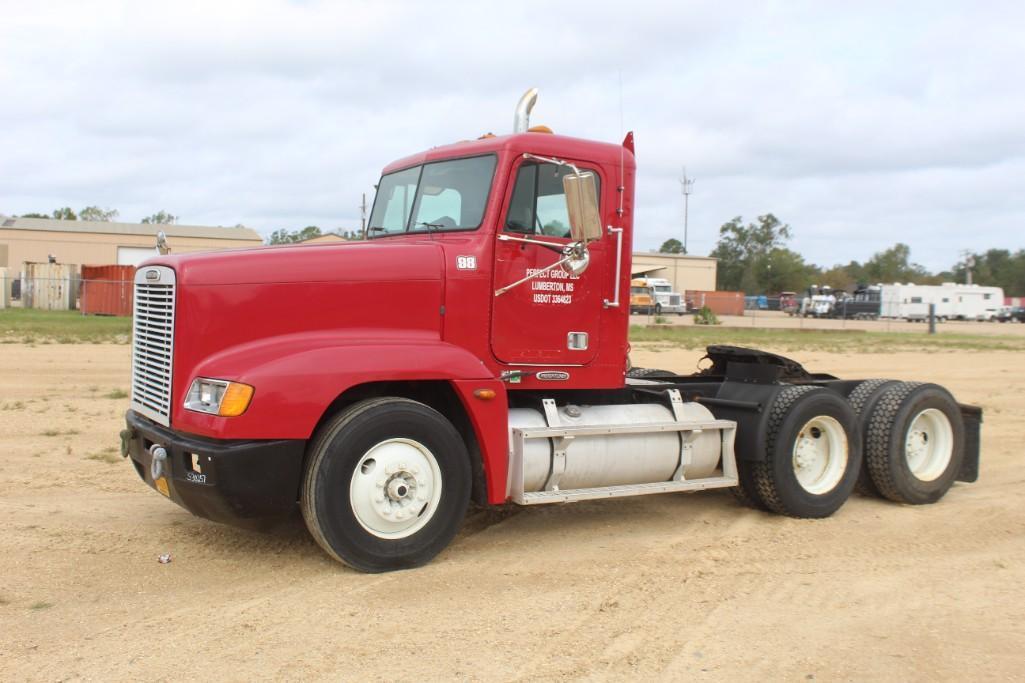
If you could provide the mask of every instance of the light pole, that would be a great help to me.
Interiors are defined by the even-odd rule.
[[[695,180],[687,177],[686,167],[683,167],[683,176],[681,180],[681,190],[684,197],[685,208],[684,223],[684,231],[683,254],[687,255],[688,229],[689,197],[692,191]]]

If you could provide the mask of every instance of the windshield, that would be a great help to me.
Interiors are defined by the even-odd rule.
[[[409,232],[472,230],[480,226],[496,164],[495,155],[483,156],[430,163],[385,175],[380,181],[369,223],[368,237],[372,238]]]

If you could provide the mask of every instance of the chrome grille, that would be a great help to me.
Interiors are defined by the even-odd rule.
[[[681,295],[677,294],[673,294],[675,295],[670,295],[670,305],[677,306],[681,305]]]
[[[133,319],[131,408],[165,426],[170,426],[173,354],[173,338],[175,311],[175,272],[169,268],[161,266],[151,266],[138,269],[135,280]]]

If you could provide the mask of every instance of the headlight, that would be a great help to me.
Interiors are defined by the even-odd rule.
[[[190,388],[185,401],[185,408],[194,411],[228,417],[243,415],[251,402],[254,392],[254,387],[242,383],[213,379],[197,378]]]

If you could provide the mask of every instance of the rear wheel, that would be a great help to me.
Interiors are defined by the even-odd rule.
[[[440,413],[425,405],[405,398],[379,398],[362,401],[342,411],[321,428],[312,443],[304,479],[301,508],[307,527],[318,544],[334,558],[359,570],[377,572],[419,566],[429,561],[448,544],[460,526],[469,502],[471,478],[470,465],[465,445],[454,427]]]
[[[901,383],[897,380],[881,379],[870,379],[859,383],[848,396],[848,401],[858,417],[858,429],[862,439],[862,444],[867,443],[867,436],[868,418],[874,408],[877,401],[886,388]],[[857,492],[865,496],[880,497],[881,495],[875,486],[868,471],[867,460],[863,458],[855,488]]]
[[[794,517],[817,518],[829,516],[842,506],[854,488],[860,466],[860,441],[854,411],[845,399],[825,389],[809,386],[791,386],[782,390],[772,405],[769,421],[765,461],[749,463],[759,497],[769,510]]]
[[[954,483],[964,458],[964,426],[959,407],[949,392],[936,384],[900,383],[886,389],[879,398],[869,418],[866,434],[865,456],[872,481],[883,496],[896,502],[912,504],[928,504],[938,501]]]

